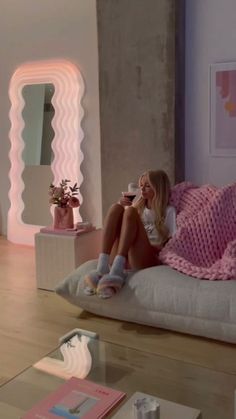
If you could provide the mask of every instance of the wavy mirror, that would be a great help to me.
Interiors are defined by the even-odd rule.
[[[52,104],[52,99],[55,89],[53,84],[36,84],[23,86],[22,94],[25,104],[22,113],[22,117],[24,121],[24,128],[22,132],[22,137],[24,141],[24,148],[22,154],[22,158],[25,165],[22,173],[22,177],[24,184],[24,189],[22,194],[22,198],[24,205],[24,209],[22,213],[22,219],[24,223],[35,225],[52,225],[52,216],[49,210],[48,199],[48,184],[52,182],[53,176],[51,168],[51,164],[53,159],[53,154],[51,144],[54,137],[54,131],[52,126],[52,122],[55,112],[54,108]],[[34,196],[37,188],[37,199],[32,199]]]
[[[10,202],[10,208],[8,214],[8,228],[7,235],[9,240],[15,243],[34,245],[34,234],[39,231],[41,227],[52,223],[48,198],[48,189],[51,181],[58,185],[63,177],[69,179],[80,186],[83,178],[80,169],[83,156],[80,147],[83,136],[83,132],[81,128],[81,123],[83,112],[81,101],[84,91],[84,85],[82,77],[77,67],[73,63],[63,60],[26,63],[19,67],[13,75],[10,83],[9,94],[11,103],[10,116],[11,125],[10,134],[11,149],[9,154],[11,165],[9,176],[11,183],[9,194]],[[79,210],[74,212],[75,221],[81,221]],[[82,198],[79,193],[79,198],[82,203]]]

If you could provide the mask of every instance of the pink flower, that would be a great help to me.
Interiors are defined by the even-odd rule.
[[[80,205],[79,199],[73,196],[71,197],[70,197],[68,201],[68,205],[73,208],[79,207]]]
[[[74,195],[78,194],[78,187],[76,182],[72,187],[70,185],[69,187],[70,180],[66,179],[62,179],[61,183],[60,181],[60,186],[55,186],[55,185],[51,183],[49,189],[49,202],[50,204],[54,204],[60,207],[66,207],[68,206],[72,208],[78,207],[80,204],[79,200]]]

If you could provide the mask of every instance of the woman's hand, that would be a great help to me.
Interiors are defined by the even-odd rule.
[[[123,206],[126,207],[126,206],[130,206],[132,205],[132,201],[127,197],[122,196],[119,200],[118,203]]]

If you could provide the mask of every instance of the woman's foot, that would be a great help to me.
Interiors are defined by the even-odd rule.
[[[84,292],[87,296],[91,296],[96,294],[96,291],[98,283],[101,279],[102,278],[102,274],[98,271],[96,270],[94,270],[84,277]]]
[[[97,288],[97,293],[98,297],[106,299],[106,298],[110,298],[116,294],[121,289],[124,284],[125,278],[125,274],[115,275],[110,273],[110,274],[103,275],[103,276],[99,281]]]
[[[97,292],[97,296],[102,299],[107,299],[113,297],[116,293],[116,292],[113,287],[107,287],[101,290],[102,291]]]
[[[84,293],[89,296],[96,294],[96,290],[98,283],[104,274],[107,274],[109,271],[109,254],[105,253],[100,253],[99,256],[97,265],[97,269],[90,272],[89,273],[89,274],[85,276],[84,281]]]

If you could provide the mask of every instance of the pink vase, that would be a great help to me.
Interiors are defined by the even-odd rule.
[[[74,226],[73,211],[72,207],[66,206],[68,207],[60,207],[56,206],[54,209],[54,228],[57,229],[64,229],[73,228]]]

